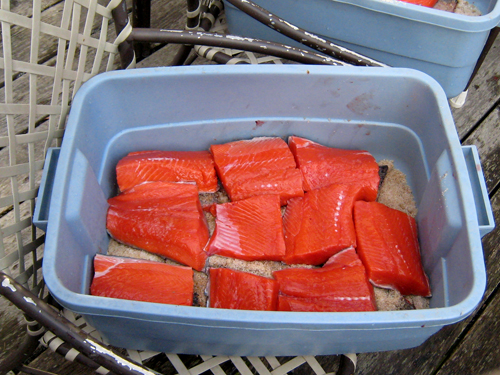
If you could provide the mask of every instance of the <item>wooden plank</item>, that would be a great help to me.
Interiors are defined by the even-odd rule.
[[[431,374],[438,369],[456,345],[458,345],[471,327],[479,330],[482,321],[477,321],[473,313],[469,318],[457,324],[445,327],[419,347],[413,349],[376,353],[363,353],[358,356],[358,374],[372,374],[376,373],[393,374],[409,373],[414,374]],[[497,105],[490,114],[466,140],[463,144],[473,144],[477,146],[482,161],[482,165],[487,183],[490,191],[499,184],[500,172],[500,126],[499,128],[500,111]],[[500,228],[497,224],[497,228],[482,240],[488,277],[488,285],[483,302],[493,293],[497,293],[500,283]],[[491,105],[491,93],[482,98],[474,97],[469,103],[483,109]],[[493,204],[496,223],[500,223],[500,192],[496,192]],[[474,81],[477,85],[483,85],[488,76],[482,69]],[[485,66],[484,69],[488,72],[491,67]],[[494,65],[498,68],[499,64],[497,60]],[[474,372],[459,372],[457,374]]]
[[[163,14],[163,16],[159,19],[152,18],[151,28],[185,29],[186,19],[186,0],[169,0],[167,9],[158,7],[161,5],[157,2],[152,2],[152,14]],[[148,67],[155,67],[170,66],[174,57],[180,46],[175,44],[170,44],[154,52],[149,56],[144,59],[137,64],[137,68]]]
[[[0,312],[1,310],[0,319],[0,364],[22,343],[26,334],[26,325],[21,311],[6,299],[0,296]]]
[[[476,145],[481,159],[481,163],[489,191],[499,184],[500,180],[500,106],[496,106],[482,123],[480,127],[474,131],[475,132],[462,143],[468,145]]]
[[[500,223],[500,190],[492,197],[492,205],[497,225],[496,229],[482,240],[486,263],[488,284],[483,305],[461,340],[456,343],[457,347],[447,353],[447,357],[439,374],[465,373],[470,374],[482,373],[494,369],[500,362],[500,354],[498,350],[498,332],[495,328],[495,319],[499,309],[498,304],[500,284],[500,229],[498,223]],[[500,183],[500,144],[499,127],[500,109],[497,105],[490,114],[464,143],[477,145],[482,161],[482,165],[490,191]]]
[[[0,363],[24,340],[26,328],[22,312],[4,298],[0,298]],[[184,0],[160,1],[153,2],[153,27],[161,27],[183,28],[185,11]],[[59,355],[47,350],[30,365],[40,370],[53,371],[59,374],[90,374],[95,373],[81,365],[67,361]],[[16,52],[15,58],[25,61],[29,61],[30,31],[19,27],[12,27],[13,43]],[[28,74],[17,78],[13,83],[14,103],[29,103],[29,96],[30,84]],[[38,104],[49,104],[51,99],[53,82],[52,77],[37,77],[38,90],[37,94]],[[53,1],[57,4],[51,8],[47,6],[53,3],[42,5],[44,9],[48,7],[41,18],[46,22],[56,24],[60,18],[64,2]],[[46,58],[54,55],[57,47],[54,40],[47,40],[40,45],[41,57]],[[15,152],[18,163],[28,162],[28,149],[26,145],[18,145]],[[25,132],[27,128],[28,115],[16,115],[15,120],[17,133]],[[17,250],[17,240],[15,236],[3,237],[3,244],[7,253]],[[11,195],[11,187],[10,178],[0,180],[0,197],[5,197]],[[4,147],[0,152],[0,166],[9,166],[9,147]],[[30,17],[31,2],[15,2],[24,5],[22,9],[17,8],[11,10]],[[12,210],[0,218],[0,223],[2,228],[14,222]],[[20,192],[28,189],[29,181],[25,175],[18,177]],[[41,161],[44,141],[40,141],[36,148],[35,159]],[[21,216],[26,217],[30,216],[29,202],[21,205]],[[5,116],[1,117],[0,135],[6,135]],[[27,230],[22,233],[23,243],[29,242],[30,232]],[[93,62],[93,55],[88,55],[86,71],[90,71],[90,67]],[[110,27],[108,34],[108,40],[112,40],[114,36],[114,27]],[[53,66],[56,58],[51,58],[44,63],[49,66]],[[12,264],[12,271],[15,276],[19,262]],[[38,127],[37,131],[44,132],[47,127],[45,123]],[[4,86],[0,90],[0,97],[4,98]],[[119,60],[117,59],[115,68],[119,68]],[[40,178],[38,173],[36,180],[37,186]],[[26,266],[31,266],[27,261]]]
[[[500,373],[500,345],[498,345],[498,335],[500,331],[500,319],[498,319],[500,312],[500,293],[496,293],[493,299],[479,319],[449,360],[445,364],[436,375],[459,374],[486,374],[495,370],[497,375]]]
[[[406,374],[419,375],[425,375],[432,374],[435,369],[439,367],[442,359],[446,354],[448,350],[454,343],[457,336],[463,331],[470,319],[458,324],[445,327],[417,348],[376,353],[363,353],[358,355],[358,360],[357,375],[366,374],[375,374],[382,373],[388,375]]]
[[[15,164],[21,164],[28,163],[29,157],[28,144],[18,144],[0,148],[0,166],[5,167]],[[12,195],[12,179],[9,177],[0,179],[0,198],[3,203],[0,212],[4,212],[4,206],[13,203],[5,202],[6,197]],[[24,192],[34,188],[36,184],[33,179],[29,182],[29,172],[27,169],[25,173],[19,173],[19,177],[16,179],[19,186],[18,192]],[[34,142],[34,152],[35,160],[40,160],[43,158],[44,136],[40,141]],[[22,120],[26,118],[22,116],[13,116],[16,123],[21,127],[20,132],[24,132],[27,127],[27,121]],[[0,129],[0,135],[5,135],[7,131],[6,126],[2,126]],[[42,125],[36,129],[40,132],[44,132],[48,129]],[[39,181],[40,173],[34,173],[38,177],[33,176]],[[21,137],[31,137],[37,134],[31,134],[29,135],[24,135]],[[26,82],[28,78],[26,78],[19,80]],[[5,120],[4,116],[0,121],[0,123]],[[4,91],[2,87],[0,91]],[[15,161],[11,157],[15,157]]]
[[[25,338],[26,327],[22,312],[3,298],[0,299],[0,362],[16,349]],[[12,36],[12,45],[14,49],[14,58],[29,62],[30,45],[31,39],[30,30],[16,26],[11,28]],[[42,21],[56,25],[59,23],[64,2],[56,1],[43,1],[41,9],[46,9],[42,14]],[[14,103],[28,103],[30,86],[29,75],[22,75],[13,82]],[[53,79],[49,77],[37,77],[37,104],[49,104],[52,93]],[[46,38],[42,37],[39,52],[42,60],[54,54],[57,47],[54,38]],[[4,236],[2,232],[2,244],[7,255],[18,250],[18,238],[14,235]],[[12,12],[30,17],[32,9],[32,2],[13,2]],[[15,145],[16,164],[28,162],[28,145]],[[28,115],[15,115],[16,133],[22,133],[26,131],[28,124]],[[3,178],[0,185],[0,198],[11,196],[11,178]],[[2,213],[0,220],[2,230],[15,222],[14,211]],[[29,190],[30,182],[26,173],[15,178],[18,183],[18,191],[22,192]],[[0,167],[9,165],[10,151],[11,146],[0,149]],[[20,205],[20,218],[29,218],[31,214],[30,201]],[[35,146],[35,160],[43,160],[43,151],[44,143],[43,139]],[[20,239],[24,245],[31,243],[31,228],[22,231]],[[19,275],[19,262],[14,262],[9,269],[14,277]],[[7,135],[4,115],[1,120],[0,135]],[[31,256],[27,256],[22,263],[28,268],[31,264]],[[53,66],[56,59],[52,58],[44,63],[48,66]],[[36,130],[41,132],[46,131],[46,125],[41,124]],[[35,185],[38,185],[41,176],[38,172],[35,177]],[[4,88],[2,86],[0,96],[5,99]],[[90,68],[93,59],[89,58],[86,63]],[[109,31],[114,38],[114,31],[112,27]],[[65,373],[76,373],[71,370]],[[1,206],[2,211],[6,208]]]
[[[462,340],[462,337],[472,325],[476,329],[480,329],[481,321],[475,321],[474,314],[461,323],[446,327],[417,348],[390,352],[360,354],[358,358],[358,374],[372,374],[383,368],[384,374],[398,374],[402,373],[423,374],[431,374],[440,367],[443,360],[449,355],[449,351]],[[468,138],[464,143],[477,145],[480,154],[487,183],[490,189],[498,185],[500,176],[500,141],[499,116],[500,112],[497,106],[481,124]],[[500,228],[497,224],[497,228],[483,239],[483,243],[488,279],[488,285],[484,300],[497,291],[500,284]],[[496,224],[500,223],[500,192],[496,193],[493,203]],[[478,77],[478,81],[483,78]]]
[[[445,327],[419,347],[413,349],[376,353],[363,353],[358,356],[358,368],[357,375],[381,373],[394,375],[408,373],[414,375],[422,375],[433,374],[441,365],[443,360],[448,356],[450,351],[459,343],[470,328],[481,329],[482,320],[475,321],[475,312],[467,319],[459,323]],[[495,230],[484,238],[483,242],[488,278],[488,287],[483,301],[487,300],[492,295],[498,291],[500,280],[500,229],[498,225]],[[493,206],[496,223],[500,222],[500,193],[497,193],[493,201]],[[458,374],[473,373],[475,372],[455,372]],[[490,350],[489,346],[485,344],[485,350]]]
[[[450,359],[451,364],[444,363],[443,374],[479,374],[483,370],[488,370],[492,368],[476,363],[468,372],[466,361],[462,361],[460,357],[473,343],[481,338],[481,334],[491,329],[490,337],[484,341],[483,352],[491,358],[491,363],[499,364],[498,347],[498,329],[494,330],[489,319],[494,319],[499,307],[492,302],[483,306],[488,312],[484,318],[476,320],[475,313],[462,322],[445,327],[419,347],[411,349],[376,353],[363,353],[358,355],[358,369],[356,374],[401,374],[405,373],[427,375],[437,371],[456,346],[460,344],[465,336],[464,345],[470,346],[459,346],[459,352]],[[500,110],[496,103],[500,97],[500,83],[497,78],[500,72],[500,37],[498,39],[472,84],[466,104],[462,109],[453,109],[453,113],[459,134],[463,136],[470,131],[483,116],[490,113],[479,125],[475,131],[465,140],[464,144],[475,144],[478,148],[487,183],[490,191],[499,184],[500,172]],[[485,255],[488,279],[488,287],[483,300],[487,301],[490,296],[497,296],[500,283],[500,231],[498,227],[483,240],[483,247]],[[496,223],[500,223],[500,192],[496,193],[493,203]],[[469,339],[467,335],[469,329],[474,336]],[[479,357],[476,362],[481,362]]]
[[[156,1],[152,3],[152,23],[153,27],[162,28],[184,28],[185,20],[185,0],[170,0],[168,1]],[[24,30],[17,30],[17,36],[13,35],[13,45],[15,45],[16,57],[21,60],[29,61],[30,40],[29,30],[22,28]],[[30,82],[29,75],[25,74],[13,81],[13,103],[29,103]],[[42,105],[49,105],[52,97],[53,78],[45,76],[37,76],[37,104]],[[57,4],[43,13],[42,18],[49,22],[56,24],[60,20],[62,9],[64,2]],[[57,47],[56,41],[53,37],[44,44],[41,44],[39,49],[41,54],[47,58],[55,55],[55,51]],[[14,120],[16,124],[16,133],[23,132],[27,127],[28,115],[16,115]],[[85,72],[90,72],[94,59],[94,51],[89,51],[86,63]],[[7,133],[6,121],[5,116],[0,116],[0,136],[5,136]],[[111,24],[108,30],[107,41],[114,40],[115,36],[114,26]],[[44,65],[50,66],[54,66],[55,62],[55,56],[44,63]],[[3,82],[0,83],[0,99],[5,97]],[[158,59],[158,65],[148,65],[151,66],[160,66],[168,65],[169,61],[165,62]],[[115,69],[119,69],[119,59],[117,56],[114,67]],[[96,28],[92,36],[97,36],[100,30]],[[172,48],[178,48],[178,46],[168,46],[170,52]],[[83,27],[84,18],[82,19],[80,27]],[[102,72],[105,67],[104,63],[101,67]],[[106,3],[106,0],[100,0],[98,1]]]
[[[481,163],[491,195],[491,190],[500,183],[500,128],[499,130],[500,107],[497,106],[495,109],[474,133],[467,139],[466,144],[475,144],[478,148],[478,152],[482,159]],[[497,189],[495,195],[491,198],[491,202],[496,224],[496,228],[489,234],[483,238],[483,248],[487,270],[488,280],[488,284],[486,292],[486,297],[500,287],[500,201],[500,190]]]
[[[31,39],[32,30],[13,23],[10,31],[11,37],[12,55],[12,59],[16,61],[30,62],[32,38]],[[46,10],[41,12],[41,22],[60,27],[65,1],[59,2],[54,1],[41,8]],[[57,39],[40,32],[39,39],[39,47],[37,53],[37,61],[44,62],[56,55],[57,47]],[[24,5],[20,7],[14,7],[10,12],[31,18],[33,13],[33,2],[20,2]],[[4,85],[3,69],[1,75],[0,86]]]
[[[452,108],[453,115],[459,136],[462,139],[494,106],[500,99],[500,37],[497,37],[495,42],[484,61],[481,67],[469,88],[467,99],[464,106],[458,109]]]
[[[151,5],[151,10],[152,16],[151,23],[153,28],[179,28],[184,29],[186,11],[185,0],[169,0],[167,1],[153,1]],[[11,30],[12,46],[14,46],[12,59],[19,61],[30,61],[31,35],[31,30],[20,26],[13,26]],[[46,0],[42,7],[41,22],[56,26],[60,26],[62,13],[65,3]],[[57,38],[41,33],[38,51],[38,61],[43,62],[48,60],[56,55],[57,47]],[[29,17],[32,15],[32,2],[23,2],[24,6],[13,8],[11,12]],[[86,9],[82,6],[82,17],[80,17],[80,30],[83,30],[86,14]],[[98,30],[101,23],[101,17],[96,16],[93,25],[93,30]],[[98,3],[105,6],[110,0],[98,0]],[[0,86],[3,86],[3,71],[0,71]],[[114,36],[114,24],[111,19],[110,26]],[[128,0],[129,10],[131,7],[131,0]]]
[[[11,1],[10,7],[10,11],[28,17],[32,17],[33,13],[33,1]],[[41,0],[41,9],[46,9],[51,7],[61,1],[59,0]]]
[[[88,367],[75,362],[72,362],[66,359],[62,356],[47,349],[32,362],[27,366],[43,371],[51,372],[55,373],[59,375],[70,375],[74,374],[83,375],[95,375],[96,373]]]
[[[358,358],[358,369],[357,374],[373,374],[377,373],[392,374],[410,373],[423,375],[431,373],[440,367],[441,363],[451,349],[457,344],[457,340],[461,340],[461,334],[465,333],[475,318],[471,317],[460,323],[445,327],[418,348],[378,353],[368,353],[360,354]],[[469,137],[467,144],[475,144],[478,148],[483,161],[483,168],[490,188],[496,186],[500,174],[498,170],[498,162],[493,161],[500,156],[500,137],[498,123],[498,109],[497,107],[477,130],[473,137]],[[498,68],[498,60],[494,61],[496,57],[491,53],[474,81],[474,93],[468,97],[467,107],[461,111],[453,111],[457,123],[461,126],[458,130],[464,134],[470,130],[465,115],[471,116],[482,117],[479,111],[482,109],[484,113],[491,110],[493,92],[484,93],[486,89],[493,90],[489,80],[490,71]],[[497,255],[499,238],[498,230],[486,238],[484,247],[489,256],[487,261],[490,281],[489,294],[498,286],[497,278],[499,273],[495,266],[500,263]],[[167,50],[161,50],[143,62],[143,66],[161,66],[161,62],[168,61],[170,54]],[[499,53],[498,40],[494,52]],[[496,208],[497,222],[499,222],[498,213],[498,208]],[[333,356],[330,361],[336,361]]]
[[[36,80],[36,101],[37,105],[49,105],[51,102],[54,83],[54,78],[49,76],[37,75],[35,80],[30,81],[30,74],[25,74],[17,77],[12,83],[12,103],[19,104],[28,104],[30,101],[30,88]],[[48,59],[42,65],[50,67],[54,66],[56,62],[55,51],[57,47],[57,42],[56,38],[50,38],[50,41],[40,46],[40,53]],[[19,58],[29,60],[29,55],[26,55],[26,51],[29,53],[30,45],[30,36],[25,34],[19,45],[13,42],[14,50],[21,55]],[[17,134],[24,132],[28,126],[28,115],[15,115],[13,118],[15,129]],[[44,17],[55,19],[61,16],[63,1],[44,13]],[[96,49],[89,48],[86,59],[85,72],[90,72],[94,61]],[[6,115],[0,116],[0,136],[4,136],[7,134]],[[106,40],[110,41],[115,39],[115,35],[114,26],[108,28]],[[100,71],[104,71],[107,63],[107,54],[105,54],[105,58],[100,67]],[[5,99],[5,87],[0,84],[0,97]],[[92,35],[97,38],[101,30],[98,27]],[[115,60],[115,70],[120,66],[118,56]],[[79,49],[75,58],[75,64],[78,63],[79,53]],[[36,120],[44,118],[42,113]],[[70,95],[73,86],[71,83],[70,88]],[[84,20],[81,20],[81,25],[83,25]],[[77,66],[74,67],[76,72]]]
[[[151,28],[179,28],[183,29],[186,21],[186,0],[153,0],[151,3]]]
[[[489,289],[495,288],[493,293],[489,295],[488,302],[484,307],[477,315],[476,320],[470,330],[441,368],[437,375],[454,374],[484,374],[489,371],[495,370],[500,370],[500,347],[499,343],[500,321],[498,318],[500,314],[500,289],[499,285],[500,281],[500,231],[497,225],[496,231],[486,239],[485,250],[488,259],[487,263],[489,280],[488,279]],[[500,191],[495,196],[492,202],[496,215],[496,222],[500,223]]]

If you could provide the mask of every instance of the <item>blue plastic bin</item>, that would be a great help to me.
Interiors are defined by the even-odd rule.
[[[199,66],[121,71],[102,74],[85,83],[75,97],[58,161],[54,179],[52,193],[42,194],[37,203],[37,213],[49,213],[43,268],[46,284],[56,299],[64,306],[80,314],[101,333],[107,342],[120,347],[181,353],[229,355],[313,355],[390,350],[417,346],[444,326],[464,319],[477,307],[484,293],[486,278],[480,231],[484,234],[493,228],[491,211],[476,153],[461,148],[444,92],[432,78],[415,70],[401,69],[311,66],[299,65],[261,66]],[[128,152],[146,149],[205,150],[210,144],[260,136],[287,136],[295,134],[334,147],[367,149],[379,160],[385,158],[395,160],[395,166],[406,174],[419,207],[418,221],[423,260],[433,291],[430,309],[406,311],[339,313],[306,313],[227,310],[148,303],[91,296],[88,292],[92,276],[92,261],[95,253],[106,253],[109,239],[105,229],[106,199],[116,194],[115,164]],[[51,184],[51,172],[46,171],[43,184]],[[47,216],[34,218],[38,224],[47,224]]]
[[[437,80],[443,88],[448,98],[456,97],[464,90],[471,76],[491,29],[500,23],[500,3],[496,0],[469,0],[484,14],[478,17],[460,15],[394,0],[254,0],[255,3],[291,23],[340,45],[394,67],[403,67],[416,69],[428,74]],[[229,32],[238,35],[269,40],[296,46],[301,45],[258,22],[225,1],[226,16]]]

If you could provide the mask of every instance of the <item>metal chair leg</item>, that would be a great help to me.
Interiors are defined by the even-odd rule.
[[[34,336],[26,334],[24,339],[22,343],[17,347],[15,351],[11,353],[5,360],[0,363],[0,373],[5,374],[12,370],[19,369],[26,360],[32,355],[39,345],[39,336]]]
[[[135,28],[151,28],[151,0],[133,0],[132,19],[132,26]],[[133,46],[135,51],[137,60],[139,61],[146,57],[150,55],[151,51],[151,45],[148,43],[137,43]]]
[[[92,337],[82,330],[73,324],[43,300],[39,298],[12,278],[0,271],[0,293],[29,316],[51,331],[62,340],[66,342],[73,348],[101,366],[117,374],[130,375],[155,375],[155,373],[139,364],[125,358],[114,352],[104,344]]]

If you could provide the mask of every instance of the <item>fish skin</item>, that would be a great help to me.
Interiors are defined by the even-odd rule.
[[[278,284],[276,280],[248,273],[225,268],[211,268],[209,272],[210,274],[210,307],[215,308],[237,309],[244,310],[276,311],[278,298]]]
[[[194,286],[193,271],[190,267],[175,266],[157,262],[128,258],[123,258],[97,254],[94,258],[94,266],[95,274],[90,287],[90,295],[139,301],[181,305],[191,306],[193,302],[193,290]]]
[[[209,238],[207,223],[200,204],[196,185],[158,181],[138,185],[108,200],[109,207],[107,215],[107,229],[111,236],[120,242],[170,258],[200,271],[205,267],[207,256],[204,250]]]
[[[279,285],[278,309],[284,311],[375,311],[376,307],[373,287],[368,280],[365,268],[361,262],[356,260],[357,256],[353,247],[345,250],[342,255],[337,261],[321,268],[291,268],[273,272],[273,274]],[[343,266],[341,263],[343,258],[346,262]]]
[[[380,179],[379,172],[379,167],[375,159],[369,152],[362,150],[348,150],[344,149],[327,147],[307,139],[295,136],[290,136],[288,140],[288,144],[295,158],[297,164],[303,176],[303,187],[305,191],[309,191],[327,186],[332,184],[349,183],[359,183],[363,182],[370,190],[369,201],[376,201]]]
[[[117,181],[120,191],[124,191],[132,187],[141,183],[155,181],[180,182],[186,182],[190,181],[196,183],[200,192],[216,192],[218,187],[215,167],[212,156],[209,151],[161,151],[154,150],[150,151],[144,151],[132,152],[120,160],[116,167]]]
[[[359,202],[354,203],[354,217],[358,244],[357,251],[366,268],[370,280],[374,285],[384,288],[397,289],[402,295],[417,295],[425,297],[431,296],[431,291],[428,279],[423,269],[418,239],[417,226],[415,219],[403,212],[388,207],[378,202]]]
[[[353,246],[351,246],[335,254],[327,260],[323,266],[323,269],[328,268],[335,268],[348,266],[363,265]]]
[[[283,218],[286,252],[284,260],[286,264],[300,264],[319,265],[324,263],[335,253],[352,246],[356,246],[356,237],[352,212],[353,205],[356,200],[369,198],[370,191],[362,184],[336,184],[306,192],[304,197],[291,199],[285,211]]]
[[[282,261],[285,254],[285,247],[279,195],[259,195],[239,201],[216,205],[216,225],[214,233],[207,247],[207,255],[219,255],[248,261],[259,260],[267,260]]]
[[[303,196],[302,181],[302,176],[296,165],[295,160],[286,142],[280,138],[274,137],[259,137],[248,140],[243,140],[210,146],[210,150],[213,156],[218,175],[224,187],[232,201],[248,198],[252,196],[266,194],[279,194],[282,206],[292,197]]]

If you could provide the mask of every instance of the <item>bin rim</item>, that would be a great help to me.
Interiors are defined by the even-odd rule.
[[[454,30],[468,32],[482,32],[490,30],[496,26],[500,25],[500,1],[497,1],[494,7],[487,13],[480,16],[470,16],[458,14],[405,2],[400,0],[327,0],[334,2],[342,3],[393,16],[407,19],[415,22],[419,22]]]

